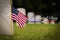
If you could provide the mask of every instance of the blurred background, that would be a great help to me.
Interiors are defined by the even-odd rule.
[[[41,15],[43,17],[48,17],[49,20],[51,17],[52,16],[57,18],[56,23],[60,22],[60,0],[13,0],[12,3],[13,1],[13,6],[16,8],[25,8],[26,10],[26,14],[27,16],[28,12],[34,12],[35,15]]]

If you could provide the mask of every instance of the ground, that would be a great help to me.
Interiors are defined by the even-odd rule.
[[[21,28],[17,26],[16,25],[14,22],[14,34],[12,35],[0,35],[0,40],[60,40],[60,24],[28,24],[22,28]]]

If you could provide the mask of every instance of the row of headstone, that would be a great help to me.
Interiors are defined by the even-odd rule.
[[[28,23],[31,24],[35,24],[33,23],[39,24],[44,23],[45,24],[49,24],[49,21],[47,17],[41,17],[41,15],[36,15],[35,17],[34,12],[28,12],[27,15],[28,13],[27,17],[28,15]],[[53,21],[52,19],[51,24],[55,24],[54,19]]]
[[[29,12],[27,13],[28,19],[28,24],[35,24],[33,23],[40,24],[42,23],[47,24],[55,24],[55,21],[56,17],[55,20],[52,15],[51,19],[54,19],[54,20],[49,21],[48,17],[41,17],[41,15],[37,15],[35,16],[34,12]],[[24,14],[25,16],[26,14],[26,10],[23,8],[19,8],[16,10],[18,10]],[[18,25],[18,24],[17,23],[17,25]]]

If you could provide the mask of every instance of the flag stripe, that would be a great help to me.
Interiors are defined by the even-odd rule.
[[[26,18],[25,18],[21,16],[20,16],[22,21],[23,21],[24,24],[26,22]],[[23,18],[23,19],[22,20],[22,18]]]
[[[20,11],[21,15],[20,13],[21,17],[23,16],[23,20],[26,20],[25,14],[24,16]]]
[[[21,16],[19,16],[22,22],[25,23],[24,17],[23,20]]]
[[[16,20],[16,22],[20,25],[18,26],[23,25],[19,23],[21,23],[18,18],[15,14],[12,14],[12,16],[13,18],[11,19],[15,20]]]
[[[21,14],[18,14],[22,16],[19,16],[23,23],[26,23],[26,19],[24,15],[23,17]],[[23,19],[22,20],[22,18],[23,18]]]
[[[18,20],[21,20],[19,21],[21,25],[22,28],[23,24],[23,23],[20,17],[18,15]]]
[[[21,20],[19,22],[19,18],[14,14],[13,15],[13,20],[17,20],[15,21],[20,25],[18,26],[22,25],[21,26],[23,25],[19,23],[22,23],[20,22]]]

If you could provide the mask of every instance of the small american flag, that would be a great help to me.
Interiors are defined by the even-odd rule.
[[[12,20],[14,20],[18,23],[21,28],[22,26],[23,28],[24,24],[26,24],[27,19],[28,18],[16,9],[13,7],[12,8]]]

